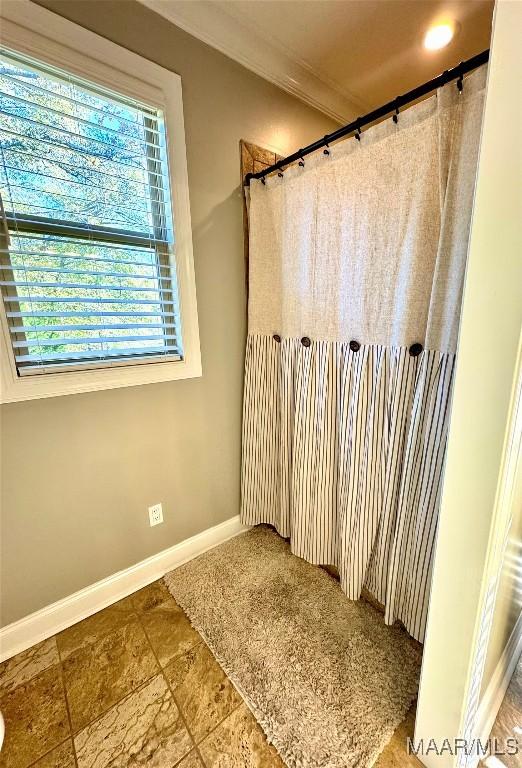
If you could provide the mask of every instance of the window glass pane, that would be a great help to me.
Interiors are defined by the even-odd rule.
[[[10,317],[13,333],[23,333],[23,339],[15,343],[15,350],[24,350],[22,364],[37,363],[41,357],[62,361],[79,357],[96,359],[116,352],[128,354],[130,348],[142,354],[162,354],[175,347],[174,306],[168,316],[166,304],[173,301],[168,270],[160,268],[154,248],[114,246],[70,238],[55,238],[42,235],[27,234],[10,238],[11,280],[16,281],[16,295],[5,303]]]
[[[1,269],[3,300],[12,336],[12,346],[20,373],[39,367],[149,356],[180,354],[175,283],[172,265],[172,234],[164,128],[159,111],[110,95],[77,79],[4,52],[0,57],[0,152],[0,187],[11,236],[10,246],[2,242]]]

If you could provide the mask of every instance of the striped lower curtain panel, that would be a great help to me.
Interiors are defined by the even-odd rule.
[[[339,569],[342,588],[350,599],[358,599],[364,586],[385,606],[385,621],[400,620],[418,641],[424,640],[455,365],[455,355],[483,107],[486,67],[466,77],[461,93],[454,83],[400,114],[397,124],[390,119],[362,133],[360,141],[348,139],[273,178],[251,182],[249,194],[249,329],[246,347],[242,469],[242,521],[247,524],[269,523],[290,540],[293,553],[315,564],[333,564]]]

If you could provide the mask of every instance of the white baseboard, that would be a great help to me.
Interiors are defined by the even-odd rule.
[[[102,609],[160,578],[170,571],[210,549],[248,529],[240,521],[238,515],[224,522],[200,533],[127,568],[0,629],[0,661],[3,661]]]
[[[518,619],[481,700],[477,712],[477,725],[476,732],[484,745],[487,741],[519,659],[522,653],[522,612]]]

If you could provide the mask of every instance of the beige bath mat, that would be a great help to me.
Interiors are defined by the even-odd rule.
[[[400,628],[386,626],[380,613],[364,601],[350,602],[330,575],[291,554],[287,543],[267,527],[259,526],[217,547],[165,576],[165,580],[176,601],[182,606],[252,710],[266,734],[290,768],[370,768],[405,716],[417,692],[421,656],[416,643]]]

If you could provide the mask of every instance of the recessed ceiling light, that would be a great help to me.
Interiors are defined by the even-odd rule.
[[[437,50],[443,48],[450,42],[454,35],[454,26],[448,23],[444,23],[431,27],[426,34],[424,40],[424,45],[427,50]]]

